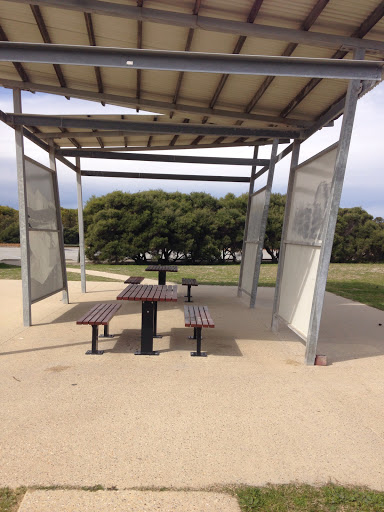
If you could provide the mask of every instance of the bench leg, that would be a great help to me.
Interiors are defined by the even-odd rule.
[[[207,353],[205,352],[201,352],[201,332],[202,328],[200,327],[196,327],[198,328],[194,328],[196,332],[197,347],[196,352],[191,352],[191,356],[198,357],[206,357],[207,355]]]
[[[184,302],[194,302],[192,301],[191,300],[191,285],[187,285],[188,289],[187,292],[187,296],[184,297],[188,299],[188,300]]]
[[[104,331],[103,335],[99,335],[99,337],[105,337],[103,338],[109,337],[107,338],[112,337],[114,337],[114,335],[109,334],[109,324],[105,325],[104,326]]]
[[[159,351],[153,351],[153,344],[154,322],[154,302],[148,301],[142,301],[142,318],[141,341],[141,349],[135,352],[135,355],[159,355]]]
[[[98,351],[98,325],[92,325],[92,349],[87,351],[86,354],[89,355],[101,355],[105,352],[102,350]]]

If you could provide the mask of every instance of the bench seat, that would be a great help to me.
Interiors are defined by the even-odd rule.
[[[186,285],[188,288],[187,292],[187,296],[184,297],[188,299],[186,302],[194,302],[192,301],[191,300],[191,286],[198,286],[198,283],[196,279],[192,278],[182,278],[182,285]]]
[[[206,357],[206,352],[201,352],[201,328],[214,328],[215,324],[210,314],[207,306],[188,306],[184,306],[185,326],[194,328],[194,335],[189,338],[196,339],[197,343],[197,347],[196,352],[191,352],[191,356],[200,357]]]
[[[92,349],[87,351],[86,354],[100,355],[104,353],[104,351],[98,349],[98,329],[99,325],[104,326],[104,337],[110,337],[109,332],[109,322],[121,307],[121,304],[107,303],[99,303],[95,305],[75,323],[78,325],[92,325]]]
[[[127,284],[140,284],[144,279],[144,277],[140,276],[131,276],[125,280],[124,283]]]

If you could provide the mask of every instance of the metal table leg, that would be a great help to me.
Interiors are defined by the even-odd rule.
[[[154,301],[153,304],[153,338],[158,338],[158,339],[162,338],[162,336],[157,334],[157,301]]]
[[[192,301],[191,300],[191,285],[187,285],[187,295],[186,297],[188,300],[184,302],[194,302]]]
[[[166,283],[166,272],[165,270],[161,270],[159,271],[158,280],[158,284],[161,285],[165,285]]]
[[[142,318],[141,341],[141,349],[135,352],[135,355],[159,355],[159,351],[153,351],[153,344],[154,322],[154,303],[149,301],[142,301]]]

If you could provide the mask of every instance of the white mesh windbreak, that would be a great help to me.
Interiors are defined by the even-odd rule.
[[[29,243],[31,290],[31,301],[34,302],[61,290],[64,288],[61,252],[60,235],[57,223],[57,212],[58,206],[54,191],[54,175],[49,169],[30,159],[25,157],[26,185]]]
[[[330,193],[338,148],[336,144],[297,167],[295,171],[287,229],[287,235],[284,241],[285,247],[284,263],[280,286],[280,298],[277,314],[306,340],[308,334],[314,294],[325,222],[330,202]]]
[[[31,300],[34,301],[47,296],[55,292],[63,289],[63,280],[60,254],[60,250],[58,232],[34,231],[30,231],[29,236],[30,248],[31,282]]]
[[[262,189],[254,194],[251,198],[250,212],[249,219],[246,241],[259,241],[261,224],[262,216],[264,209],[265,201],[266,189]]]
[[[241,285],[241,289],[251,295],[255,270],[257,251],[259,243],[261,223],[263,213],[265,204],[266,189],[263,188],[252,195],[251,199],[247,232],[245,238],[245,249],[242,273]]]
[[[246,243],[245,253],[244,258],[242,280],[242,289],[249,294],[251,294],[256,262],[258,243]]]
[[[288,245],[286,248],[284,270],[281,283],[281,293],[279,311],[279,315],[299,333],[304,337],[307,337],[311,311],[313,295],[315,287],[320,251],[320,247],[316,247],[295,245]]]
[[[322,155],[303,164],[296,169],[287,234],[287,241],[308,243],[309,242],[321,242],[323,222],[329,198],[330,190],[334,169],[337,151],[337,147]]]
[[[29,227],[39,229],[57,229],[56,207],[54,194],[52,173],[43,167],[34,162],[29,159],[25,159],[28,218]]]

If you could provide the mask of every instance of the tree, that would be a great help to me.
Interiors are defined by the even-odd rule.
[[[19,218],[18,211],[10,207],[4,206],[0,206],[0,243],[20,243],[19,226]]]
[[[375,219],[361,207],[356,207],[352,208],[340,208],[336,225],[331,262],[365,262],[382,261],[384,254],[384,227],[381,218]]]

